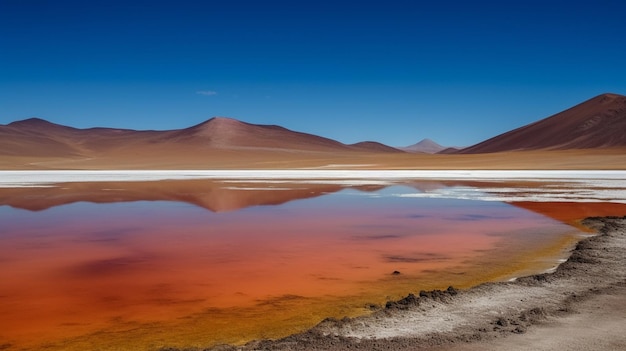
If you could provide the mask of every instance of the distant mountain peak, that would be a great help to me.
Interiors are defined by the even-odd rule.
[[[626,96],[614,93],[605,93],[598,96],[599,97],[617,98],[626,98]]]
[[[599,102],[606,103],[626,103],[626,96],[621,95],[612,93],[605,93],[593,98],[601,101]]]
[[[217,117],[213,117],[208,120],[207,123],[237,123],[235,124],[241,123],[245,123],[243,122],[238,120],[230,117],[216,116]]]
[[[235,136],[247,134],[247,131],[253,126],[232,118],[224,117],[212,117],[212,118],[191,127],[182,130],[183,134],[207,137],[212,141],[213,144],[220,144],[229,143],[229,140]]]
[[[12,122],[6,126],[29,131],[39,130],[37,131],[59,130],[72,131],[77,129],[69,127],[47,121],[47,120],[35,117],[26,119]]]
[[[54,123],[52,123],[46,120],[40,118],[34,117],[26,119],[12,122],[7,125],[12,126],[26,126],[45,125],[54,125]]]
[[[216,116],[209,119],[205,121],[191,127],[192,128],[193,128],[212,125],[212,126],[219,125],[234,125],[247,124],[245,123],[233,118],[227,117]]]
[[[441,145],[428,138],[425,138],[415,144],[405,147],[399,149],[409,152],[413,152],[430,153],[432,154],[437,153],[447,148],[447,147]]]
[[[364,141],[348,145],[355,150],[368,151],[372,151],[390,153],[403,153],[404,151],[399,149],[388,146],[378,142],[370,141]]]
[[[442,146],[431,139],[427,138],[424,138],[415,145],[425,145],[441,147]]]

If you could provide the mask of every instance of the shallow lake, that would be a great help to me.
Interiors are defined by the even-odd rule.
[[[211,179],[135,181],[106,179],[87,182],[63,182],[8,185],[0,189],[0,334],[0,348],[9,350],[32,349],[127,349],[150,350],[166,347],[205,347],[223,343],[240,343],[259,338],[276,338],[307,329],[327,317],[356,316],[384,306],[384,302],[423,290],[468,287],[485,281],[506,280],[555,267],[570,247],[586,233],[576,220],[591,215],[626,214],[621,180],[582,185],[555,180],[495,182],[491,180],[350,180]]]

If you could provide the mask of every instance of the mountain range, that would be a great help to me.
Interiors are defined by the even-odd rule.
[[[342,162],[353,162],[373,155],[367,160],[377,160],[402,157],[407,160],[413,160],[421,154],[457,154],[461,155],[527,151],[579,150],[584,149],[602,150],[626,147],[626,97],[618,94],[602,94],[557,114],[499,135],[464,149],[447,148],[427,139],[405,148],[396,148],[372,141],[346,144],[324,137],[290,130],[276,125],[257,125],[223,117],[215,117],[197,125],[182,129],[161,131],[102,128],[79,129],[53,123],[35,117],[0,126],[0,168],[74,168],[67,163],[72,162],[76,168],[81,168],[81,164],[92,164],[87,168],[108,168],[117,166],[135,168],[157,167],[162,164],[168,164],[170,168],[179,165],[186,168],[196,165],[200,167],[227,167],[238,159],[253,159],[258,166],[271,159],[274,168],[281,163],[287,168],[299,160],[341,158]]]
[[[403,151],[375,142],[363,142],[350,145],[319,136],[293,131],[276,125],[257,125],[223,117],[214,117],[202,123],[185,129],[161,131],[141,131],[125,129],[101,128],[79,129],[52,123],[42,119],[34,118],[13,122],[0,128],[0,154],[30,156],[57,156],[74,155],[89,156],[119,150],[134,148],[159,148],[169,144],[186,145],[198,151],[205,149],[297,151],[322,152],[401,152]]]

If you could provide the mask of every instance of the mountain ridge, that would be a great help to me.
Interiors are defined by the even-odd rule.
[[[605,93],[592,98],[563,111],[542,119],[506,132],[459,151],[460,154],[488,153],[508,151],[539,150],[593,149],[598,148],[626,147],[626,96],[612,93]]]
[[[348,145],[335,140],[316,135],[292,130],[276,125],[257,125],[226,117],[215,117],[186,128],[162,131],[122,129],[100,127],[80,129],[54,123],[37,117],[35,117],[0,125],[0,155],[31,155],[59,156],[78,155],[89,156],[93,153],[105,153],[112,150],[128,148],[130,146],[154,149],[158,146],[166,147],[170,143],[179,147],[185,145],[187,150],[244,150],[330,152],[404,152],[383,144],[374,142],[365,142]]]

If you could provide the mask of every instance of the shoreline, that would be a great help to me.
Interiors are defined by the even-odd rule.
[[[452,287],[446,290],[422,291],[415,295],[411,294],[401,300],[388,302],[386,306],[366,316],[340,319],[327,319],[307,331],[277,340],[256,340],[241,346],[221,345],[208,349],[219,351],[243,350],[341,350],[348,349],[377,350],[454,350],[515,349],[519,350],[563,348],[570,350],[584,350],[596,345],[595,349],[617,349],[626,347],[626,338],[623,334],[623,324],[626,320],[626,271],[626,217],[594,217],[584,220],[585,225],[597,230],[597,235],[581,240],[572,251],[568,259],[551,272],[522,277],[510,282],[484,283],[466,290],[458,290]],[[594,331],[587,321],[603,326],[601,331]]]

